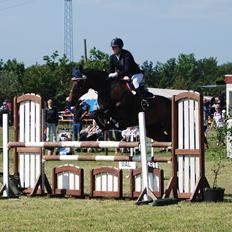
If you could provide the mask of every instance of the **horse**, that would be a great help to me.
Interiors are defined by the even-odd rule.
[[[104,71],[85,69],[87,70],[81,70],[82,78],[77,78],[71,82],[71,87],[68,100],[72,106],[77,100],[91,89],[95,90],[98,94],[98,101],[100,109],[95,112],[94,117],[99,125],[103,130],[107,128],[107,123],[114,122],[114,127],[121,129],[125,129],[125,128],[138,125],[138,112],[145,111],[145,116],[147,137],[154,139],[156,141],[171,141],[171,100],[162,96],[152,94],[145,90],[146,99],[150,105],[144,110],[139,99],[132,91],[128,82],[118,79],[108,78],[108,73]],[[105,121],[102,119],[108,119]]]

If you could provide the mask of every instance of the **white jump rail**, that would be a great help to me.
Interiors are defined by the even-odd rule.
[[[113,156],[107,155],[109,156],[101,155],[58,155],[56,156],[43,156],[43,160],[46,161],[111,161],[120,162],[120,161],[124,162],[128,162],[132,161],[139,162],[141,161],[141,156],[132,156],[134,157],[122,155],[116,156],[115,155]],[[153,157],[147,156],[147,161],[150,162],[160,163],[165,162],[163,163],[170,162],[171,162],[171,157]]]
[[[8,145],[9,148],[15,148],[19,147],[24,148],[57,148],[64,147],[83,148],[139,148],[140,144],[139,142],[128,142],[120,141],[122,142],[110,141],[64,141],[62,142],[9,142]],[[145,143],[146,146],[149,146],[159,148],[168,147],[172,144],[169,142],[155,142],[151,143]]]

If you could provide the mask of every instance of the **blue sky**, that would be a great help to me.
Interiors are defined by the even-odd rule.
[[[86,37],[89,49],[95,46],[99,49],[110,54],[111,50],[109,45],[112,38],[117,36],[122,38],[125,44],[125,48],[131,51],[136,59],[137,63],[141,64],[146,60],[165,62],[169,58],[176,57],[181,53],[194,53],[198,59],[211,56],[216,57],[219,63],[223,63],[232,62],[232,0],[226,0],[113,0],[73,0],[74,36],[74,59],[78,61],[83,53],[83,39]],[[15,58],[19,61],[24,62],[27,66],[36,63],[43,63],[42,56],[49,55],[56,49],[62,55],[64,46],[63,31],[64,0],[0,0],[0,59],[6,60]]]

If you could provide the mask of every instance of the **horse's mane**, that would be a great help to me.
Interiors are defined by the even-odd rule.
[[[97,81],[102,80],[107,80],[108,78],[108,73],[105,71],[98,70],[92,69],[84,69],[83,72],[83,74],[92,79],[96,78],[97,79],[99,80]]]

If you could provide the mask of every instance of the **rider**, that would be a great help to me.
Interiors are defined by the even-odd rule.
[[[125,77],[129,77],[131,79],[136,91],[137,95],[141,101],[142,108],[143,107],[145,107],[149,105],[147,101],[146,99],[145,101],[143,94],[143,90],[140,84],[143,78],[143,74],[141,70],[137,64],[136,64],[134,59],[131,53],[123,48],[124,44],[121,38],[116,38],[111,41],[111,45],[113,53],[110,57],[110,66],[109,73],[110,71],[109,77],[112,78],[116,78],[125,79]]]

